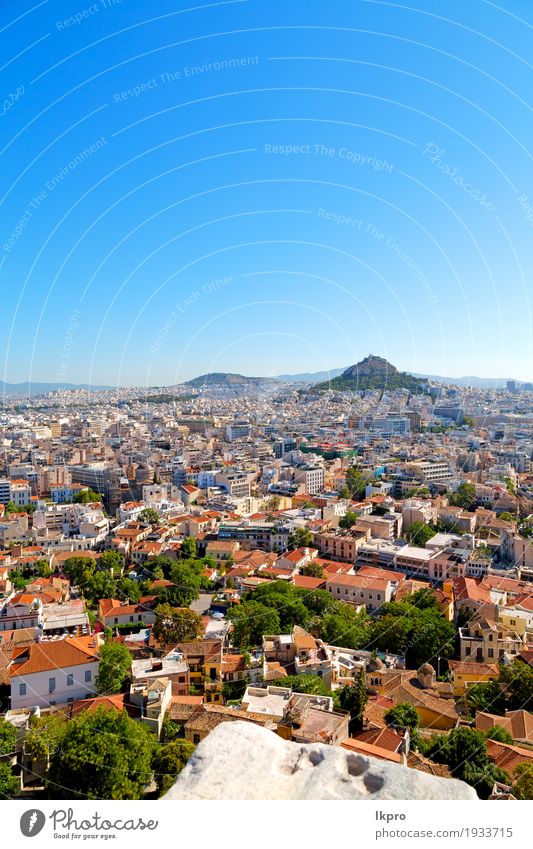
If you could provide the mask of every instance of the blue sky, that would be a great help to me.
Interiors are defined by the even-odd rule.
[[[448,2],[313,2],[188,2],[121,0],[23,2],[1,5],[0,32],[2,94],[0,153],[0,359],[6,381],[41,380],[136,385],[174,383],[207,371],[235,371],[256,375],[319,370],[347,365],[372,352],[386,357],[399,368],[428,374],[533,377],[531,316],[533,240],[532,66],[529,61],[533,19],[530,0]]]

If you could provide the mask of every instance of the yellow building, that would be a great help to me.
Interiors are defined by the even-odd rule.
[[[499,675],[499,669],[496,663],[492,664],[479,662],[450,660],[448,663],[451,675],[454,697],[463,697],[470,686],[480,683],[486,683],[497,679]]]

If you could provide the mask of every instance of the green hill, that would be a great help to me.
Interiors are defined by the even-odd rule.
[[[273,382],[270,378],[256,377],[249,377],[238,374],[228,373],[209,373],[199,376],[188,381],[185,385],[192,386],[198,388],[206,386],[229,386],[260,385]]]
[[[419,394],[427,391],[428,385],[427,380],[399,371],[385,359],[374,355],[370,355],[360,362],[348,368],[339,376],[330,380],[317,384],[314,388],[319,391],[324,391],[330,389],[341,391],[383,390],[392,391],[399,389],[405,389],[414,394]]]

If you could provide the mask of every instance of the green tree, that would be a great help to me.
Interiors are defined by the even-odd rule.
[[[93,491],[92,489],[88,488],[80,491],[74,495],[73,502],[83,504],[99,502],[103,501],[102,495]]]
[[[181,740],[175,740],[155,750],[154,756],[152,762],[154,773],[154,777],[158,786],[160,796],[164,795],[171,787],[193,753],[195,748],[191,742],[182,738]]]
[[[350,712],[350,734],[361,729],[366,705],[368,698],[368,693],[366,688],[365,673],[361,668],[355,679],[353,684],[345,686],[338,691],[338,700],[342,709]]]
[[[83,595],[92,606],[96,605],[100,599],[107,598],[111,598],[117,596],[117,586],[113,578],[109,573],[101,571],[94,571],[90,578],[83,584],[78,585]]]
[[[305,527],[297,528],[289,535],[289,548],[291,549],[311,547],[313,543],[313,534],[309,529]]]
[[[11,767],[8,763],[0,762],[0,799],[9,799],[14,797],[18,792],[20,784],[20,779],[16,776],[14,774]]]
[[[311,562],[300,570],[300,575],[318,578],[324,578],[324,571],[322,565],[315,563]]]
[[[195,558],[197,554],[197,545],[196,540],[192,537],[185,537],[181,543],[180,549],[180,553],[183,558]]]
[[[130,602],[135,604],[139,602],[142,596],[142,584],[130,578],[125,577],[119,579],[116,584],[116,593],[121,598],[128,599]]]
[[[349,529],[357,523],[358,517],[356,513],[352,511],[347,511],[345,515],[339,519],[339,528],[344,529]]]
[[[505,695],[506,706],[508,711],[524,709],[530,711],[533,709],[533,668],[528,664],[516,658],[510,665],[500,667],[499,683],[501,684]]]
[[[65,561],[63,568],[64,573],[68,576],[73,584],[83,589],[94,573],[95,569],[95,561],[91,558],[80,556],[75,556]]]
[[[158,526],[160,523],[160,519],[158,513],[153,508],[147,507],[141,511],[139,515],[139,520],[144,523],[153,525]]]
[[[459,485],[456,492],[451,494],[449,497],[449,503],[454,506],[458,506],[466,510],[472,510],[476,504],[476,489],[474,484],[468,482],[464,482]]]
[[[330,691],[325,685],[320,676],[311,674],[303,674],[301,675],[290,675],[276,680],[272,682],[273,686],[282,687],[290,687],[294,692],[307,694],[320,695],[330,695]]]
[[[35,760],[40,760],[47,763],[52,755],[58,748],[68,722],[65,714],[59,713],[48,716],[32,716],[29,723],[29,729],[24,739],[24,753]]]
[[[405,702],[398,702],[395,706],[387,711],[384,715],[385,722],[390,725],[405,729],[415,730],[419,725],[419,718],[418,713],[415,707],[409,703]]]
[[[47,778],[56,798],[123,799],[139,799],[152,777],[151,765],[154,749],[157,745],[153,736],[146,726],[129,718],[126,712],[100,707],[93,711],[83,711],[68,723],[59,748],[53,755]]]
[[[467,762],[463,771],[463,780],[474,787],[480,799],[488,799],[496,782],[500,782],[506,785],[511,785],[511,779],[507,772],[488,761],[483,766],[477,769]]]
[[[100,652],[99,672],[96,681],[97,691],[101,694],[108,694],[119,693],[122,691],[131,668],[132,657],[129,651],[122,643],[114,642],[107,642],[101,647]]]
[[[251,648],[262,645],[262,638],[264,634],[281,634],[280,617],[278,611],[255,601],[243,602],[228,613],[228,618],[233,622],[233,643],[240,648]]]
[[[505,699],[505,695],[500,686],[497,680],[488,682],[475,684],[468,688],[464,698],[465,705],[470,716],[475,716],[476,711],[488,712],[493,714],[504,715],[506,710]]]
[[[417,546],[424,547],[426,542],[430,539],[435,536],[435,530],[428,524],[422,521],[414,521],[404,533],[405,538],[412,544]]]
[[[514,782],[512,788],[512,793],[517,799],[524,800],[533,800],[533,765],[531,764],[522,763],[515,768],[514,775]]]
[[[37,577],[47,578],[52,574],[52,570],[47,560],[43,559],[40,559],[33,565],[32,570]]]
[[[425,748],[425,755],[438,763],[447,764],[450,768],[453,776],[472,783],[472,776],[481,773],[489,762],[484,734],[478,730],[465,727],[460,727],[452,730],[448,735],[434,735]]]
[[[114,551],[104,551],[102,554],[98,562],[98,567],[99,569],[110,573],[115,576],[117,576],[121,574],[124,567],[124,559],[121,553]]]
[[[6,721],[2,718],[0,718],[0,757],[14,753],[17,736],[17,732],[15,727],[11,723]]]
[[[346,473],[346,485],[350,492],[352,498],[356,500],[360,500],[364,498],[366,493],[367,480],[361,472],[355,466],[351,466]]]
[[[514,741],[512,736],[505,728],[501,726],[496,724],[489,731],[485,732],[486,738],[492,740],[506,744],[513,745]]]
[[[198,613],[188,608],[174,608],[167,604],[162,604],[155,607],[156,620],[152,628],[152,635],[160,645],[176,644],[180,642],[191,641],[197,638],[202,628],[202,618]]]
[[[168,599],[163,599],[177,607],[188,607],[198,596],[202,584],[204,567],[201,561],[189,560],[182,560],[174,563],[170,571],[170,579],[174,585],[170,588],[167,588]]]

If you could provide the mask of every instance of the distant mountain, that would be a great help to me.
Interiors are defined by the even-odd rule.
[[[275,382],[275,379],[263,377],[248,377],[240,374],[228,373],[208,373],[187,381],[185,385],[200,388],[206,386],[224,386],[229,387],[266,385]]]
[[[75,391],[79,390],[94,391],[99,391],[115,389],[117,387],[102,385],[59,383],[35,382],[9,383],[0,381],[0,395],[21,396],[32,396],[44,394],[57,391]]]
[[[431,381],[447,385],[455,385],[463,387],[470,387],[488,389],[494,389],[505,388],[507,380],[511,380],[513,378],[483,378],[474,376],[449,377],[433,375],[424,375],[413,373],[415,377],[425,378]],[[516,381],[517,385],[521,385],[522,381]]]
[[[400,372],[384,358],[370,355],[360,362],[346,369],[339,376],[316,385],[315,389],[322,391],[329,389],[343,391],[374,390],[386,390],[393,391],[399,389],[406,389],[415,394],[424,393],[428,387],[427,381],[404,372]]]
[[[347,369],[343,368],[334,369],[310,373],[290,374],[278,375],[275,379],[282,382],[309,383],[315,383],[335,378],[342,374]]]

